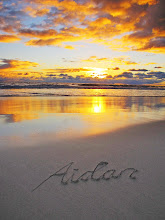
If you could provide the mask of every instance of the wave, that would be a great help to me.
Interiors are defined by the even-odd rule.
[[[60,89],[64,88],[71,89],[69,88],[80,89],[134,89],[151,90],[165,90],[165,86],[144,85],[120,85],[104,84],[80,83],[37,83],[29,83],[25,82],[27,83],[0,83],[0,89]]]

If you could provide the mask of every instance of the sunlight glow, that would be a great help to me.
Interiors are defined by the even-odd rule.
[[[92,73],[92,77],[95,78],[96,77],[101,78],[105,78],[106,76],[106,69],[104,68],[91,68],[93,69]]]

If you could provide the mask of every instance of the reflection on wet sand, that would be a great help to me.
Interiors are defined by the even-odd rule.
[[[6,115],[6,123],[13,122],[18,122],[26,120],[30,120],[40,118],[43,116],[42,113],[80,113],[84,114],[99,113],[109,113],[116,112],[114,113],[121,112],[151,112],[155,111],[159,113],[164,106],[165,108],[165,97],[15,97],[7,98],[0,98],[0,115]]]
[[[127,126],[147,122],[151,120],[165,119],[165,97],[9,97],[0,99],[0,147],[7,145],[13,146],[14,143],[16,146],[31,145],[35,145],[37,141],[42,144],[45,140],[46,144],[50,140],[54,141],[66,138],[80,137],[84,136],[95,135],[123,128]]]

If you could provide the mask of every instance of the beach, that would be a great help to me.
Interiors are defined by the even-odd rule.
[[[165,140],[164,132],[165,128],[165,121],[161,121],[151,122],[127,127],[113,131],[98,135],[93,135],[86,137],[53,141],[42,141],[39,145],[28,147],[13,147],[9,146],[1,149],[0,158],[1,191],[0,196],[0,204],[1,210],[0,215],[0,219],[74,219],[133,219],[145,219],[155,220],[164,219],[165,215],[164,207],[165,205],[165,191],[164,187],[165,183],[164,169],[165,163],[164,159],[165,155],[165,150],[164,146]],[[101,162],[108,162],[107,166],[101,169],[94,174],[96,179],[109,169],[115,169],[117,173],[127,168],[133,168],[138,170],[134,175],[137,179],[129,178],[130,171],[126,172],[118,178],[94,180],[90,178],[86,181],[80,181],[76,183],[68,182],[66,185],[61,183],[62,176],[53,176],[36,190],[32,192],[33,189],[45,179],[63,167],[74,161],[67,174],[69,178],[74,169],[79,169],[77,176],[79,176],[86,171],[92,170]]]
[[[0,2],[0,153],[0,220],[165,220],[165,61],[165,1],[161,0],[61,0],[5,0]]]
[[[59,0],[2,0],[0,4],[0,151],[0,220],[165,220],[165,61],[165,0]]]

